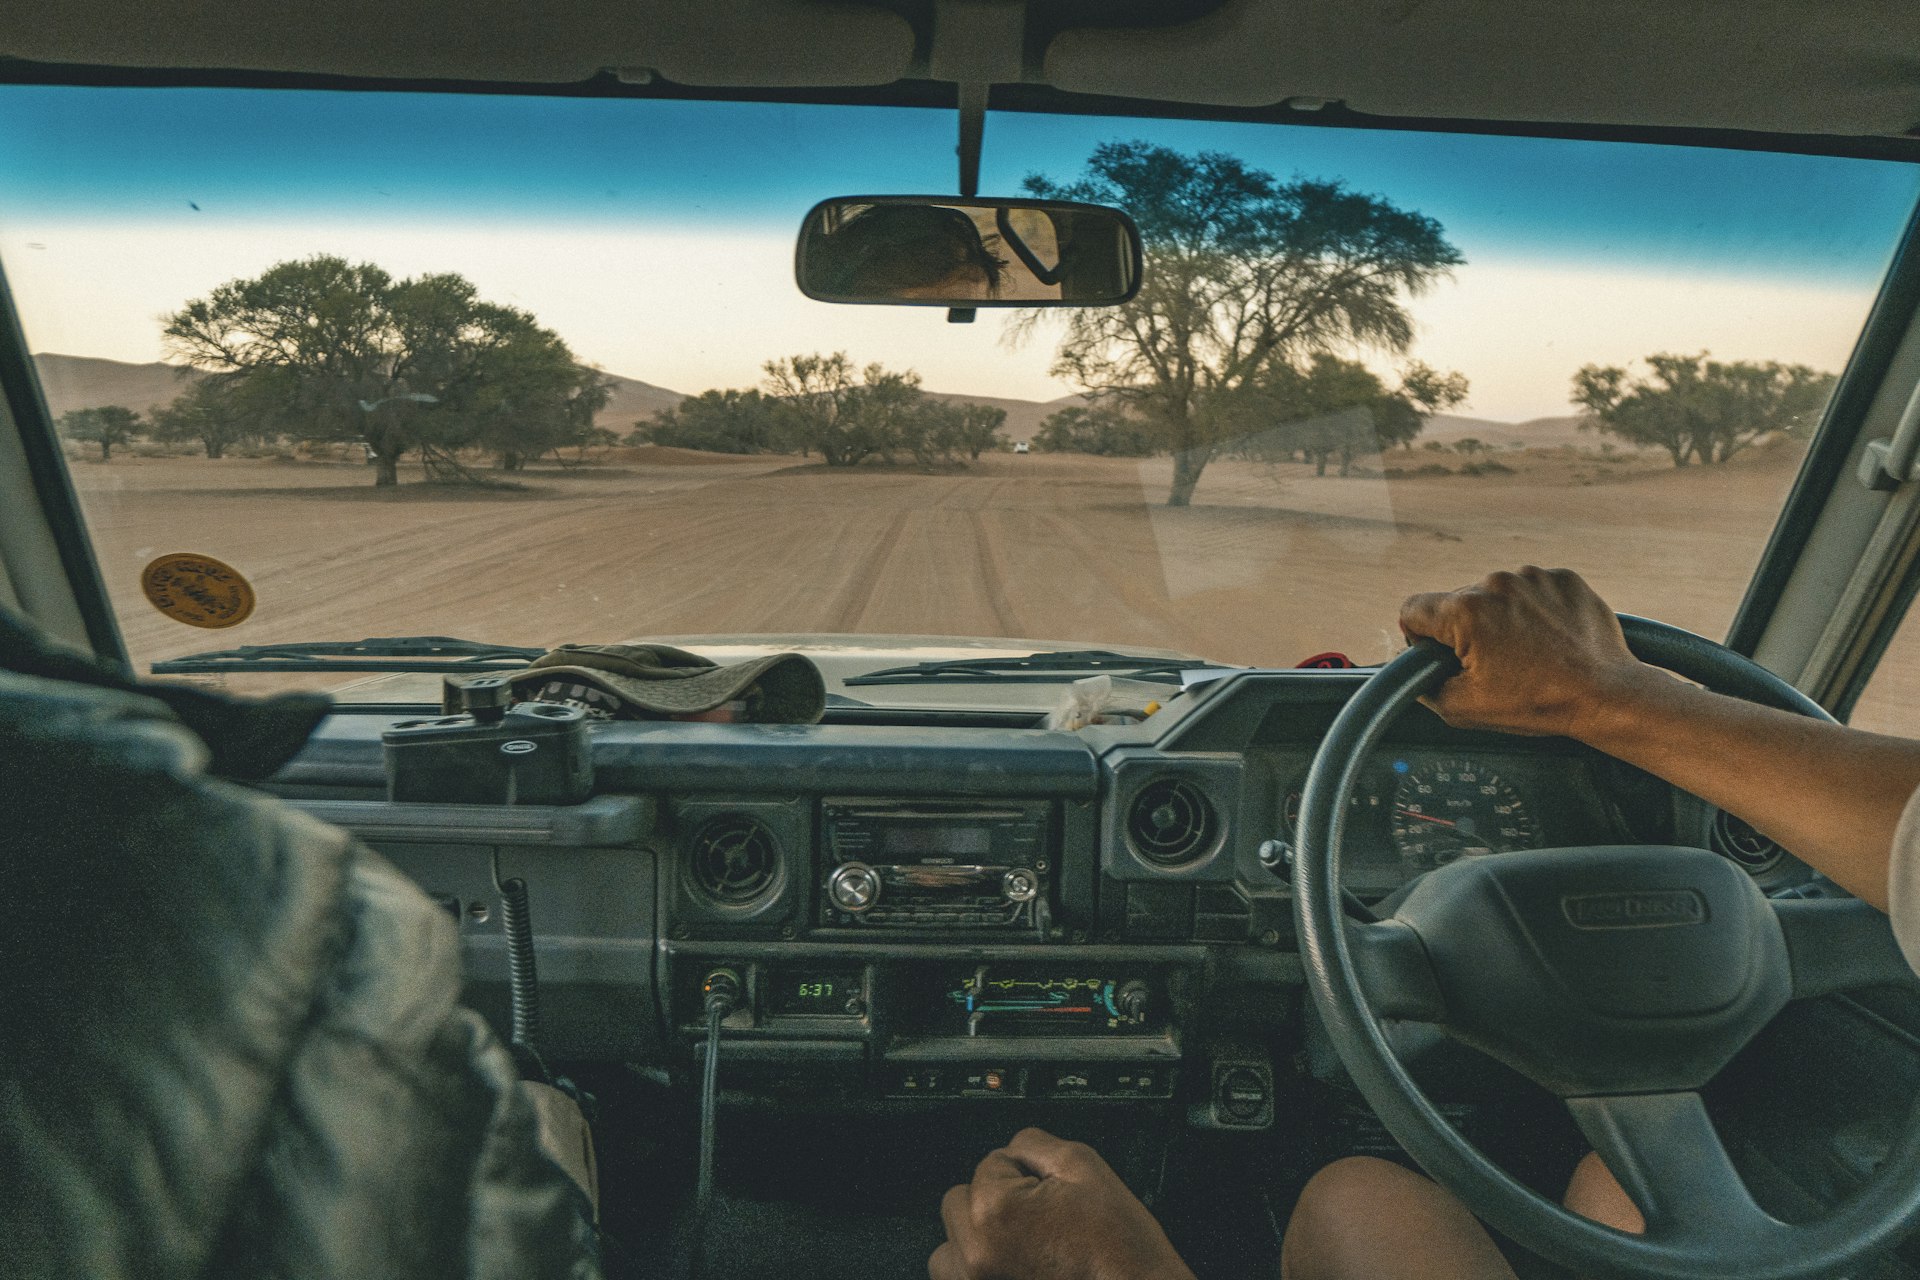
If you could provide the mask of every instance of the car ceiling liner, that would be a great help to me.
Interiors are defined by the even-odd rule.
[[[1123,0],[731,0],[560,0],[532,7],[513,0],[423,0],[398,5],[362,0],[312,7],[252,0],[103,0],[0,10],[0,58],[73,66],[298,74],[471,83],[577,85],[611,73],[636,83],[659,79],[695,88],[816,89],[933,80],[978,88],[989,83],[1044,83],[1065,92],[1229,108],[1342,103],[1351,111],[1391,118],[1757,131],[1784,134],[1895,136],[1920,131],[1920,7],[1909,0],[1667,0],[1229,0],[1169,0],[1157,10]]]
[[[349,0],[321,5],[290,5],[274,0],[103,0],[0,10],[0,55],[34,61],[99,66],[259,71],[381,78],[563,85],[589,80],[608,70],[641,82],[656,76],[693,87],[869,86],[891,83],[913,72],[915,32],[905,18],[873,7],[806,0],[562,0],[533,5],[517,0]]]
[[[1656,126],[1853,135],[1902,134],[1920,126],[1920,7],[1909,0],[1748,0],[1740,4],[1685,0],[1650,5],[1641,0],[1389,0],[1365,5],[1336,0],[1233,0],[1215,13],[1168,31],[1063,31],[1046,51],[1045,78],[1058,89],[1228,106],[1339,101],[1360,112],[1389,116]]]

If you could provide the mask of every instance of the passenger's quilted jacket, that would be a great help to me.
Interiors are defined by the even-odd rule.
[[[205,775],[210,749],[170,708],[106,674],[92,686],[19,673],[48,666],[21,660],[18,625],[1,628],[0,693],[0,1277],[47,1277],[572,1277],[597,1275],[583,1195],[536,1147],[535,1117],[508,1055],[476,1015],[458,1006],[458,957],[453,923],[389,865],[349,837],[263,795]],[[304,736],[268,723],[255,750],[279,755],[268,739]],[[283,704],[281,711],[310,726],[315,707]]]

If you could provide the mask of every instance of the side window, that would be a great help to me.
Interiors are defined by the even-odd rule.
[[[1874,671],[1853,710],[1849,723],[1857,728],[1906,737],[1920,737],[1920,622],[1916,622],[1920,609],[1910,609]]]

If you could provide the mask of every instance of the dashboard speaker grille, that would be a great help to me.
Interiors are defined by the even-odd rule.
[[[1142,857],[1159,866],[1174,867],[1193,861],[1208,853],[1220,837],[1220,821],[1214,805],[1199,787],[1184,779],[1164,778],[1146,784],[1134,797],[1128,809],[1126,827],[1129,840]]]
[[[1739,818],[1723,811],[1715,815],[1712,830],[1712,841],[1716,851],[1756,875],[1769,869],[1778,863],[1784,852],[1779,845]]]
[[[690,865],[694,882],[705,895],[717,902],[732,907],[754,902],[772,888],[778,872],[779,847],[773,836],[758,820],[742,814],[720,814],[698,826],[690,843]]]

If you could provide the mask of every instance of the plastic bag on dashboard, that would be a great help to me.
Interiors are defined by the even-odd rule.
[[[1158,710],[1161,698],[1168,690],[1150,683],[1100,674],[1074,682],[1063,691],[1060,701],[1049,713],[1044,723],[1046,729],[1072,731],[1089,725],[1136,723]]]

